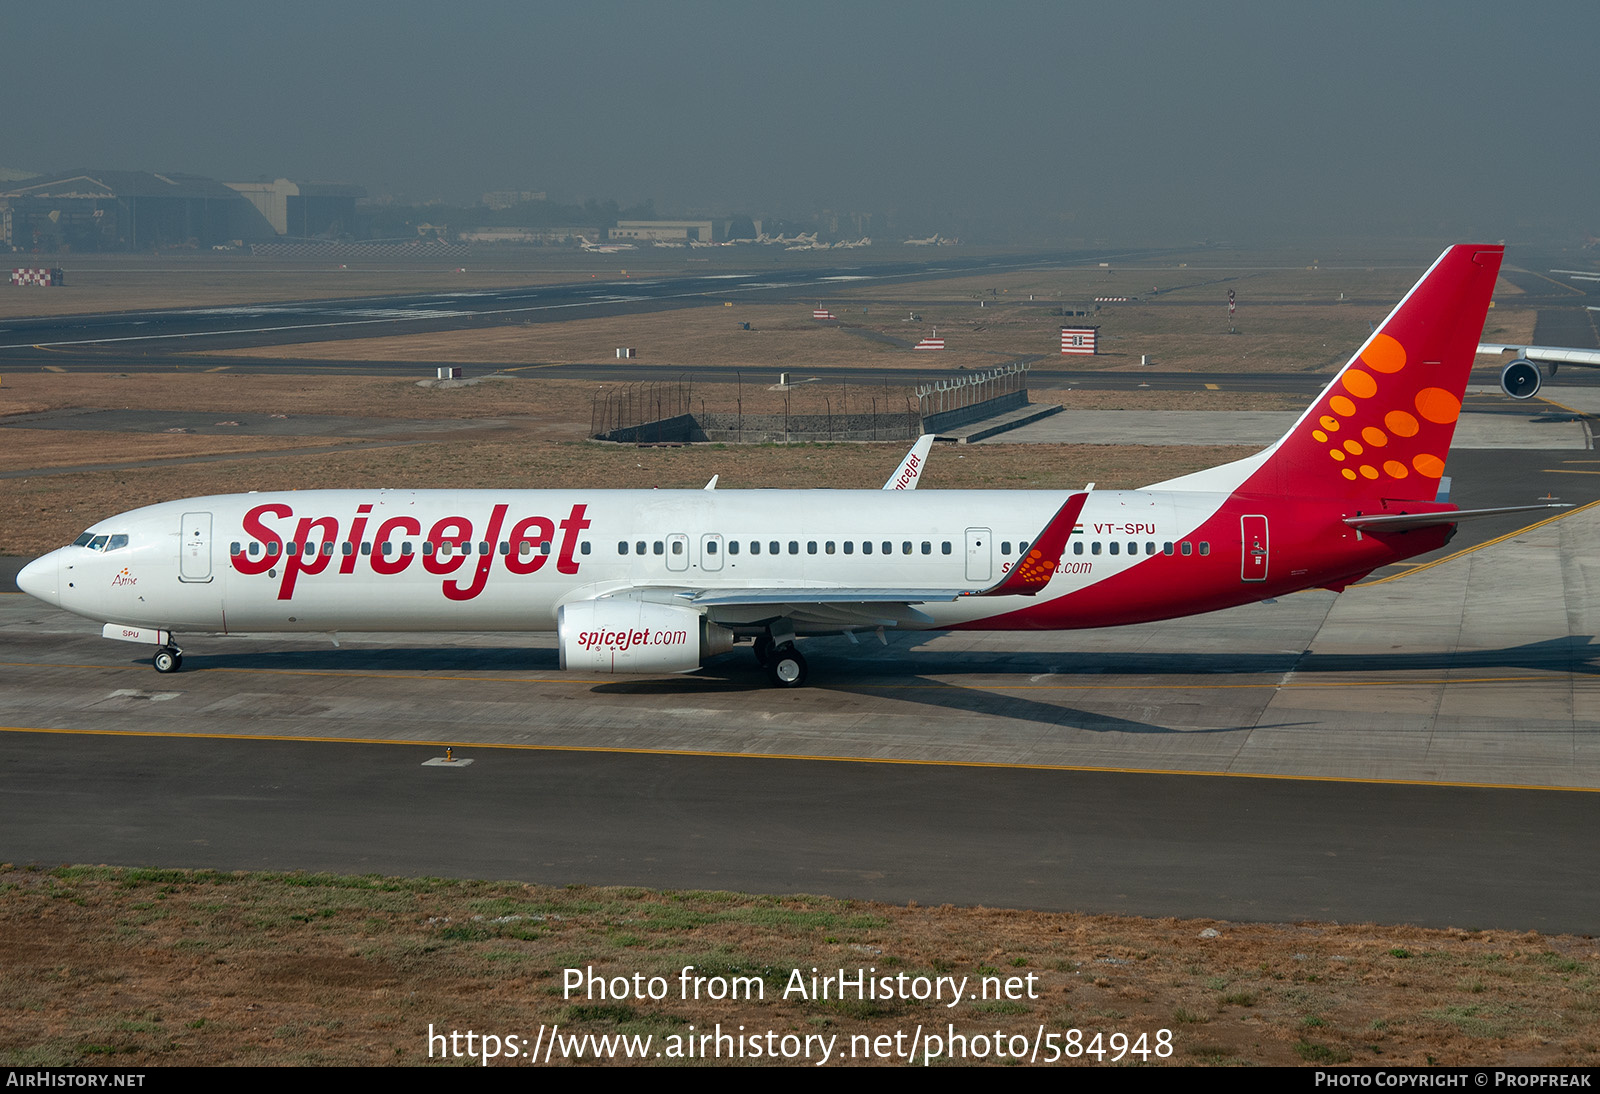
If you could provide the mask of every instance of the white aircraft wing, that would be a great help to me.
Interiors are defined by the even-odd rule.
[[[811,585],[701,590],[683,588],[655,590],[640,588],[612,596],[670,595],[696,607],[712,609],[712,615],[727,620],[781,616],[797,623],[820,626],[883,627],[932,621],[915,607],[918,603],[950,602],[969,597],[1033,596],[1044,590],[1053,576],[1089,495],[1087,491],[1070,495],[1016,563],[1000,579],[985,587],[895,587],[849,588],[839,586]]]
[[[934,440],[934,434],[925,434],[920,436],[901,463],[883,486],[883,490],[914,490],[925,466],[929,450]]]
[[[1585,350],[1562,347],[1553,347],[1519,344],[1480,343],[1477,349],[1478,354],[1501,354],[1509,352],[1527,360],[1559,364],[1566,364],[1587,367],[1600,367],[1600,350]]]
[[[1523,400],[1531,398],[1538,393],[1544,380],[1543,369],[1539,366],[1545,366],[1552,378],[1561,365],[1584,367],[1600,367],[1600,350],[1587,350],[1565,347],[1555,347],[1518,344],[1480,343],[1477,349],[1478,354],[1496,354],[1511,353],[1516,355],[1502,370],[1500,382],[1503,391],[1512,398]]]

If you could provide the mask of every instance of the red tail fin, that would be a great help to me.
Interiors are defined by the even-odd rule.
[[[1427,500],[1435,497],[1503,254],[1502,246],[1455,245],[1445,252],[1239,489],[1245,492],[1375,500],[1381,498]]]

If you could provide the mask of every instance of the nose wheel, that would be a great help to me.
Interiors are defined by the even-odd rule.
[[[182,666],[182,651],[176,647],[170,646],[162,646],[155,654],[152,660],[153,665],[157,672],[163,674],[172,673],[180,670]]]

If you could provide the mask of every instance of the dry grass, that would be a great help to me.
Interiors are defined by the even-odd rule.
[[[902,907],[822,898],[311,875],[258,875],[87,867],[41,872],[7,867],[0,874],[0,1066],[337,1065],[408,1064],[428,1059],[428,1027],[532,1038],[551,1024],[568,1033],[649,1035],[654,1053],[691,1030],[836,1036],[835,1061],[860,1037],[939,1031],[994,1037],[1082,1030],[1082,1038],[1171,1034],[1172,1055],[1149,1063],[1594,1066],[1600,1059],[1599,953],[1592,938],[1349,926],[1239,924],[973,909]],[[1019,1000],[938,1002],[783,999],[792,970],[895,975],[1016,978]],[[591,967],[603,977],[661,976],[671,989],[663,1001],[563,998],[563,969]],[[715,1002],[680,999],[678,972],[687,964],[704,976],[758,977],[764,999]]]
[[[77,430],[0,429],[0,472],[182,458],[225,453],[259,452],[265,455],[275,451],[303,447],[309,442],[296,438],[167,434],[132,434]],[[321,439],[318,445],[345,443],[338,440]]]

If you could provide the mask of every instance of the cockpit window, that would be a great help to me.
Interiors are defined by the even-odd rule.
[[[91,532],[85,532],[73,541],[73,545],[101,552],[117,550],[129,546],[129,536],[125,534],[95,534]]]

